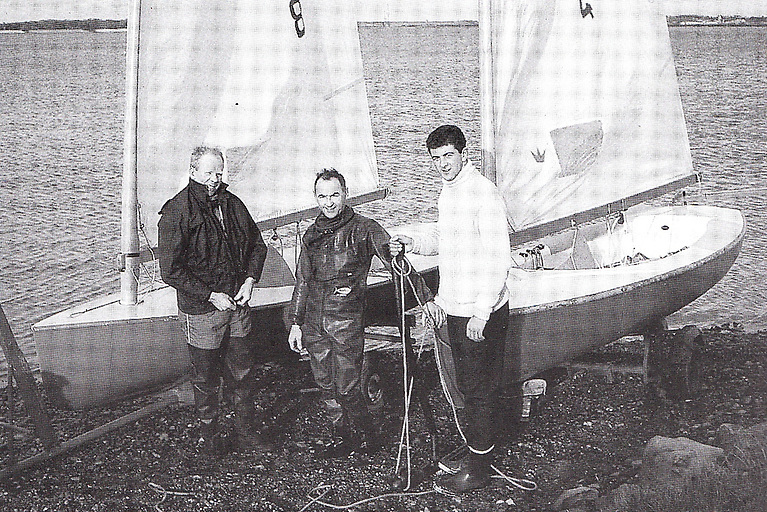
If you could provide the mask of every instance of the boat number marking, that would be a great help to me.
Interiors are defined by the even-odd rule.
[[[289,5],[290,12],[294,22],[296,33],[299,38],[303,37],[305,34],[305,23],[302,14],[302,8],[300,0],[290,0]]]
[[[590,3],[587,2],[584,7],[582,0],[579,0],[579,3],[581,14],[584,19],[588,16],[590,15],[592,19],[594,18],[593,9]]]

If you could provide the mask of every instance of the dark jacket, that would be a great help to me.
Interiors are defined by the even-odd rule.
[[[258,282],[262,272],[267,250],[259,230],[243,202],[221,185],[215,196],[220,205],[226,230],[222,226],[214,210],[215,201],[208,197],[206,186],[190,180],[189,185],[162,206],[158,229],[159,258],[162,279],[177,290],[178,309],[188,314],[202,314],[216,309],[208,300],[211,292],[222,292],[234,297],[247,277],[252,277]]]
[[[388,244],[390,236],[378,222],[358,214],[347,206],[344,214],[349,215],[338,228],[322,230],[317,227],[320,219],[310,226],[302,239],[301,251],[296,271],[296,283],[287,319],[294,324],[303,325],[306,321],[319,324],[323,316],[339,318],[350,318],[361,316],[364,312],[368,273],[373,255],[377,256],[391,272]],[[419,292],[425,289],[428,301],[432,294],[419,278]]]

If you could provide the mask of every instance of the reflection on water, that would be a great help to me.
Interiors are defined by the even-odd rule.
[[[125,33],[56,32],[35,34],[0,34],[0,167],[3,176],[0,191],[0,299],[23,349],[35,364],[30,325],[56,311],[117,289],[116,255],[119,251],[120,174],[122,157]],[[767,242],[764,210],[767,194],[767,28],[734,27],[728,28],[687,27],[671,29],[672,41],[695,167],[703,175],[708,203],[742,209],[750,226],[741,256],[721,283],[672,318],[672,324],[746,322],[750,328],[767,328],[767,314],[762,318],[764,264],[760,258]],[[361,209],[389,225],[435,219],[439,179],[430,171],[424,144],[426,134],[435,126],[449,122],[463,127],[470,141],[470,155],[478,161],[479,117],[477,27],[412,27],[364,26],[360,32],[381,182],[392,191],[390,197]]]

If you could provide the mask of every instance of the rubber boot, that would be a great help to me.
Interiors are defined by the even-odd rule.
[[[260,436],[253,428],[253,422],[255,414],[252,394],[249,389],[236,389],[233,394],[235,418],[234,424],[236,437],[235,440],[235,450],[242,452],[264,452],[271,451],[273,447]]]
[[[349,419],[354,429],[359,433],[354,436],[354,441],[357,445],[354,451],[370,455],[379,451],[383,445],[380,433],[374,423],[373,418],[364,401],[361,393],[357,388],[346,395],[339,395],[339,401],[343,410],[344,417]]]
[[[205,422],[217,419],[219,412],[219,394],[221,382],[219,357],[221,352],[217,349],[211,350],[198,348],[187,344],[193,365],[194,373],[191,383],[193,388],[195,407],[198,417]]]
[[[491,453],[483,454],[478,454],[470,450],[465,465],[463,465],[455,475],[445,475],[438,480],[434,485],[434,490],[442,494],[450,496],[456,496],[474,490],[486,487],[491,482],[490,473],[490,468],[492,457]]]

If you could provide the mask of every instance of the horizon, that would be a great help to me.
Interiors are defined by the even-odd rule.
[[[2,0],[0,8],[0,23],[29,22],[52,20],[86,20],[90,19],[119,20],[127,19],[130,0]],[[381,0],[372,5],[365,5],[361,8],[360,21],[445,21],[476,20],[476,0],[445,0],[437,7],[419,4],[415,6],[405,0]],[[668,16],[683,16],[681,15],[767,17],[767,0],[722,0],[715,2],[700,0],[648,0],[652,2],[658,1],[662,6],[661,10]]]

